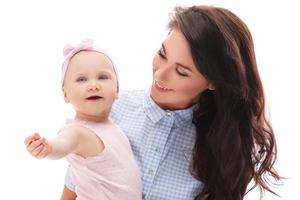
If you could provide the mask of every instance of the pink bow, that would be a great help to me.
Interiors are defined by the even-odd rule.
[[[78,45],[74,47],[75,46],[69,45],[65,45],[64,49],[63,50],[63,55],[65,56],[65,60],[68,60],[74,55],[80,51],[85,50],[93,50],[94,48],[93,43],[94,43],[92,39],[86,39],[84,40]]]

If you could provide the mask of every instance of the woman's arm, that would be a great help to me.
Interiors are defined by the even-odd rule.
[[[63,191],[61,198],[61,200],[75,200],[77,196],[76,193],[75,193],[67,188],[65,185]]]

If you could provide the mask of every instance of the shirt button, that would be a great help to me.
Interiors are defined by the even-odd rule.
[[[170,112],[167,112],[166,114],[169,118],[172,114]]]
[[[149,169],[148,172],[151,176],[154,172],[152,169]]]
[[[155,152],[159,153],[160,152],[160,148],[158,146],[156,149],[155,147]]]

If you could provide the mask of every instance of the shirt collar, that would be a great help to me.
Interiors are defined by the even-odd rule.
[[[153,123],[156,123],[166,115],[166,111],[162,109],[154,102],[150,96],[150,91],[148,91],[145,96],[144,99],[143,104],[143,108],[146,115],[151,119]]]
[[[186,109],[172,111],[166,110],[164,110],[157,105],[153,100],[150,95],[150,91],[148,91],[145,96],[144,99],[143,104],[143,108],[146,115],[151,119],[153,123],[156,123],[164,117],[168,115],[169,112],[173,117],[174,115],[175,125],[177,127],[183,126],[188,123],[192,123],[193,113],[193,112],[198,105],[197,104],[190,107]]]

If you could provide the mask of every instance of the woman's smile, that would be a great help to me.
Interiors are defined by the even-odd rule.
[[[159,83],[159,82],[155,80],[154,83],[155,88],[159,91],[162,92],[167,92],[174,91],[174,90],[163,86],[160,84]]]

